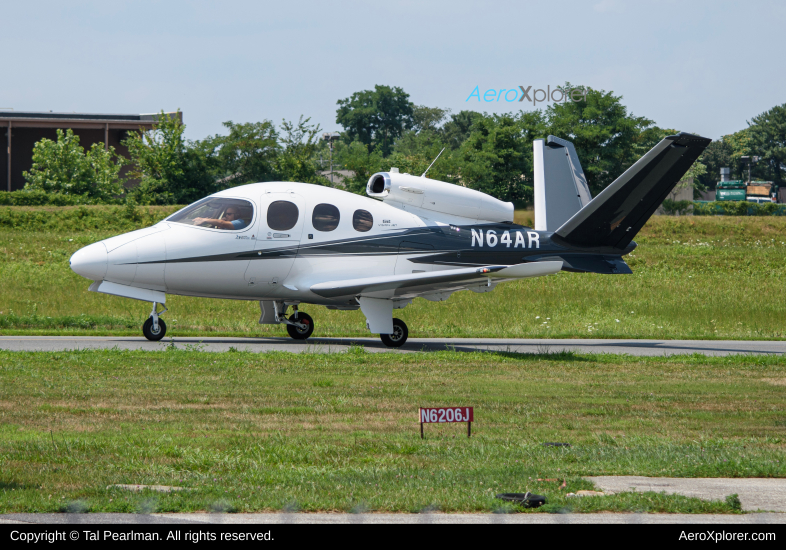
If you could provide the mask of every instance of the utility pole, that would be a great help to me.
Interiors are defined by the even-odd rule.
[[[748,165],[748,179],[747,184],[750,185],[751,181],[751,171],[752,165],[758,163],[760,156],[740,156],[740,160]]]
[[[7,189],[10,193],[12,189],[11,176],[12,178],[11,162],[12,158],[11,154],[12,140],[12,123],[9,119],[8,123],[7,136]]]
[[[340,134],[336,132],[332,132],[328,133],[323,133],[323,140],[327,141],[329,146],[330,154],[330,176],[331,188],[333,185],[333,160],[332,158],[334,146],[334,141],[340,138]]]

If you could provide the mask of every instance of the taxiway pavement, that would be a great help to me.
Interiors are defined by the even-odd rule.
[[[627,354],[639,356],[661,356],[698,353],[711,356],[723,356],[735,354],[786,354],[786,341],[685,340],[585,339],[499,339],[477,338],[410,338],[403,347],[396,349],[386,348],[378,338],[312,338],[306,341],[298,341],[282,337],[266,338],[216,337],[168,337],[159,342],[149,342],[144,337],[40,336],[0,336],[0,349],[15,351],[61,351],[79,349],[109,349],[161,351],[171,346],[183,349],[194,349],[211,352],[223,352],[231,349],[255,352],[282,351],[304,353],[326,353],[346,351],[351,345],[360,345],[370,352],[408,352],[450,350],[467,352],[488,351],[523,353],[573,352]]]
[[[722,500],[732,494],[738,494],[743,511],[763,511],[786,512],[786,479],[776,478],[683,478],[628,476],[597,476],[585,478],[594,483],[601,491],[614,493],[627,492],[663,492],[708,500]]]
[[[0,523],[67,524],[257,524],[265,525],[284,524],[555,524],[560,525],[575,524],[786,524],[786,514],[776,513],[759,513],[735,515],[729,514],[644,514],[622,513],[582,514],[569,513],[565,514],[525,513],[519,514],[439,513],[401,514],[372,513],[364,514],[330,513],[248,513],[226,514],[193,513],[139,514],[104,513],[69,514],[8,514],[0,515]]]

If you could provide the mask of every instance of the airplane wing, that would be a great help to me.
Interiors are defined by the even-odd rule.
[[[328,298],[364,295],[386,291],[390,291],[391,296],[415,296],[443,290],[458,290],[473,283],[477,285],[489,279],[512,280],[516,279],[549,275],[559,272],[564,264],[560,261],[543,261],[519,264],[511,266],[501,265],[455,269],[434,272],[372,277],[325,282],[312,285],[309,289],[316,294]]]

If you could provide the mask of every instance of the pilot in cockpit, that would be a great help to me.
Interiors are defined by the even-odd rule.
[[[226,210],[222,218],[221,219],[205,218],[194,218],[194,225],[212,225],[220,229],[231,230],[237,230],[242,229],[247,226],[247,221],[241,217],[240,207],[231,205]]]

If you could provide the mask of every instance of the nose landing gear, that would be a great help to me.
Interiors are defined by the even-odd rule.
[[[286,325],[288,335],[294,339],[305,340],[313,333],[314,327],[313,319],[308,314],[299,312],[295,309],[295,313],[287,320],[291,322]]]
[[[153,307],[149,318],[145,322],[142,327],[143,334],[149,341],[159,341],[166,335],[166,324],[159,316],[168,310],[166,307],[161,311],[157,312],[158,303],[153,301]]]
[[[388,347],[400,347],[405,343],[408,337],[408,326],[401,320],[393,317],[393,333],[389,334],[380,334],[381,341]]]
[[[288,308],[288,304],[281,302],[273,302],[276,322],[285,324],[289,336],[297,340],[305,340],[313,333],[314,327],[313,319],[307,314],[299,311],[297,304],[293,304],[293,314],[287,318],[286,311]]]

